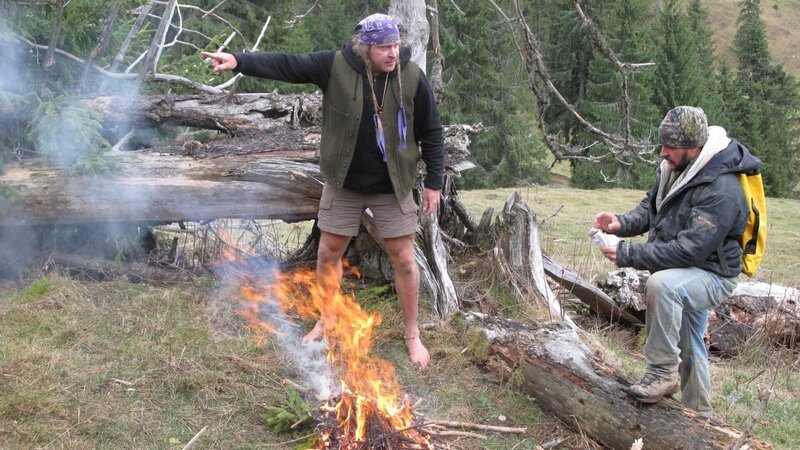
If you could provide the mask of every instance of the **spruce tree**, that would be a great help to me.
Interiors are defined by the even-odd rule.
[[[740,15],[737,21],[739,27],[734,42],[734,49],[738,59],[737,85],[745,101],[740,102],[734,113],[741,131],[740,140],[764,161],[766,167],[763,172],[768,196],[788,196],[797,194],[797,186],[800,176],[798,168],[798,142],[792,138],[791,131],[797,128],[796,110],[800,105],[796,80],[780,66],[771,63],[764,25],[760,17],[760,0],[741,0],[740,5]]]
[[[588,14],[599,26],[620,61],[637,63],[652,60],[650,36],[648,30],[654,19],[649,16],[650,2],[643,0],[607,0],[589,4]],[[621,77],[616,68],[599,53],[593,52],[591,61],[585,101],[581,104],[580,111],[583,117],[602,129],[622,134],[622,101],[624,94],[622,90]],[[644,188],[653,183],[654,171],[652,165],[640,160],[630,161],[623,165],[614,159],[607,159],[598,163],[579,160],[573,162],[573,185],[584,188],[608,187],[610,183],[620,187]],[[651,102],[653,77],[652,71],[646,69],[641,71],[628,73],[631,123],[631,131],[634,136],[645,136],[651,133],[654,124],[660,120],[660,114]],[[591,152],[595,155],[607,153],[608,149],[598,144]],[[592,144],[596,139],[587,133],[584,138],[586,145]]]
[[[445,97],[440,109],[444,123],[483,123],[488,131],[475,137],[470,147],[473,161],[481,168],[463,173],[463,185],[470,188],[508,186],[547,181],[547,172],[543,162],[546,153],[539,141],[533,137],[534,124],[532,116],[534,103],[520,68],[520,61],[516,54],[511,30],[492,5],[482,0],[459,1],[458,6],[465,14],[459,13],[450,2],[439,2],[440,14],[442,53],[447,55],[443,75],[445,86]]]
[[[662,113],[681,105],[702,106],[703,87],[700,82],[700,73],[698,69],[699,58],[696,46],[691,37],[688,19],[681,8],[679,0],[667,0],[658,16],[656,34],[658,44],[654,46],[656,66],[655,71],[655,100]]]
[[[716,58],[712,32],[710,26],[709,13],[702,0],[691,0],[687,9],[690,36],[694,43],[697,58],[696,65],[699,78],[700,91],[702,95],[699,105],[706,111],[710,124],[727,124],[726,115],[720,95],[720,90],[718,86],[717,69],[719,65]]]

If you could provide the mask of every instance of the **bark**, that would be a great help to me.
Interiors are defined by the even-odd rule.
[[[572,320],[567,316],[547,283],[544,273],[544,264],[540,246],[538,224],[534,215],[520,197],[519,192],[514,192],[507,200],[503,210],[498,216],[494,228],[498,244],[494,253],[496,263],[508,277],[510,283],[522,298],[538,298],[548,306],[552,319],[562,320],[572,328],[576,327]]]
[[[401,38],[403,45],[411,47],[411,60],[415,63],[426,73],[426,52],[429,36],[429,27],[426,18],[426,9],[425,0],[392,0],[388,10],[390,15],[398,20],[402,27],[402,34]]]
[[[530,326],[476,313],[470,313],[465,316],[468,329],[480,331],[466,333],[473,355],[480,364],[499,378],[535,397],[540,404],[570,427],[609,448],[628,450],[636,439],[642,439],[645,448],[664,449],[677,449],[681,448],[706,449],[729,448],[743,433],[715,419],[708,420],[684,408],[674,400],[668,399],[654,405],[642,405],[629,399],[623,391],[631,383],[615,369],[598,358],[593,351],[582,342],[577,332],[563,323],[555,322],[539,326]],[[749,439],[750,448],[760,449],[771,448],[766,442]]]
[[[766,283],[748,281],[740,283],[728,299],[709,311],[708,339],[710,351],[721,356],[738,356],[743,345],[754,339],[765,338],[778,344],[795,348],[800,337],[800,290]],[[633,316],[643,323],[646,306],[644,291],[648,276],[647,272],[638,271],[627,268],[611,272],[599,284],[613,300],[611,307],[615,307],[618,312],[615,316],[630,324],[639,324],[628,317]]]
[[[321,97],[316,95],[243,94],[232,96],[199,94],[201,95],[167,96],[96,97],[82,102],[87,106],[102,115],[106,126],[125,125],[132,127],[156,127],[166,125],[194,127],[221,131],[234,135],[244,132],[269,129],[279,126],[321,125]]]
[[[186,156],[140,152],[125,152],[120,158],[121,172],[108,177],[75,176],[67,177],[56,167],[24,167],[17,164],[7,166],[5,174],[0,179],[3,183],[20,188],[21,192],[0,215],[0,226],[47,224],[141,221],[158,222],[198,221],[217,218],[278,219],[290,221],[315,219],[322,186],[318,166],[309,159],[270,158],[260,154],[233,155],[223,158],[208,158],[200,160]]]
[[[724,356],[737,356],[744,345],[754,339],[765,338],[772,342],[792,348],[796,348],[800,334],[800,290],[764,283],[748,282],[739,284],[729,299],[709,312],[709,346],[711,351]]]

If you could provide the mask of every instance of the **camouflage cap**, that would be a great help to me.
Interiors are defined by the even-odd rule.
[[[659,126],[659,139],[662,145],[677,148],[691,148],[704,145],[708,137],[708,127],[707,118],[703,110],[699,107],[683,106],[679,106],[669,111]]]

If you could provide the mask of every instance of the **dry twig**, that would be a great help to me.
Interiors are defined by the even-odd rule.
[[[750,435],[758,419],[763,412],[773,392],[771,388],[765,390],[758,386],[758,395],[760,402],[738,440],[730,447],[730,450],[739,450]]]
[[[456,428],[489,431],[500,433],[519,434],[523,434],[527,432],[527,428],[521,428],[487,425],[465,422],[441,420],[427,420],[423,426],[432,424],[433,425],[437,425],[449,428]]]

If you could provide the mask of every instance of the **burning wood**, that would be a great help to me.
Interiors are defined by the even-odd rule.
[[[432,447],[426,434],[418,429],[421,424],[416,419],[409,402],[402,393],[395,376],[394,366],[389,362],[372,355],[376,328],[382,323],[380,314],[365,312],[352,295],[342,292],[339,282],[341,270],[351,271],[345,262],[342,268],[329,267],[324,270],[300,269],[287,272],[280,271],[276,265],[250,264],[238,261],[240,253],[229,252],[223,278],[240,294],[243,301],[240,313],[260,340],[271,333],[287,344],[299,367],[307,372],[318,370],[315,389],[320,396],[329,399],[320,410],[318,432],[320,448],[359,449],[423,449]],[[302,319],[323,320],[324,343],[318,341],[311,346],[302,345],[299,336],[299,326],[292,320],[298,317]],[[310,346],[323,350],[325,366],[300,364],[299,354],[308,352]]]
[[[317,419],[318,423],[316,430],[319,437],[318,449],[332,448],[342,449],[434,449],[429,436],[422,428],[423,422],[416,419],[408,402],[404,402],[402,409],[396,414],[388,416],[381,412],[377,402],[353,393],[345,392],[336,399],[332,399],[320,409],[321,413]]]

